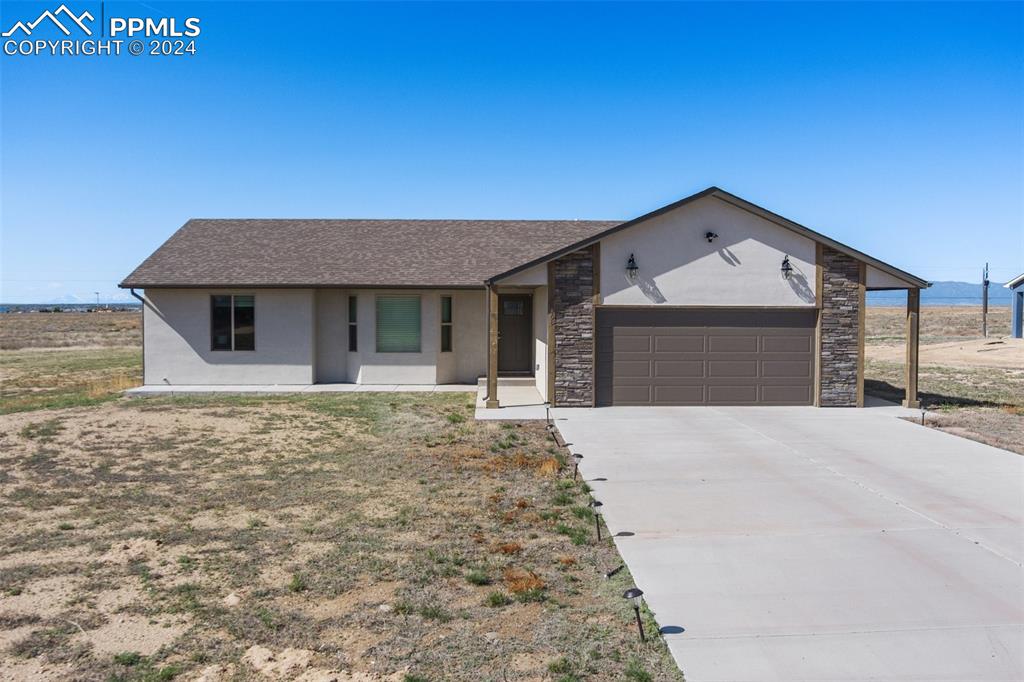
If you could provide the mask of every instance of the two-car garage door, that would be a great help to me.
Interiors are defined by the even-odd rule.
[[[813,405],[815,332],[816,314],[815,309],[750,309],[612,308],[597,309],[597,405]]]

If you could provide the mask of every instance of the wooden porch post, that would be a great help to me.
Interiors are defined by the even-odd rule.
[[[488,287],[488,349],[487,372],[487,395],[486,408],[499,408],[497,393],[498,383],[497,379],[498,369],[498,295],[496,289],[493,285]]]
[[[916,288],[907,289],[906,347],[905,372],[905,380],[906,392],[903,406],[909,408],[919,408],[918,385],[919,337],[920,289]]]

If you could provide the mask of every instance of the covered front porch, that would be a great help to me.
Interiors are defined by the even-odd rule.
[[[526,282],[505,286],[490,286],[487,292],[487,373],[480,379],[477,404],[478,412],[489,411],[493,413],[481,418],[502,419],[541,418],[549,396],[549,380],[550,344],[548,287]],[[539,410],[540,418],[532,413]]]

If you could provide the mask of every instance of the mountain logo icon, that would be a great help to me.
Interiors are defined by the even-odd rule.
[[[56,11],[45,10],[35,21],[27,22],[18,21],[8,30],[0,34],[4,37],[10,37],[20,30],[26,36],[31,36],[33,31],[45,20],[49,20],[65,35],[70,36],[71,32],[57,16],[63,15],[65,20],[75,25],[87,35],[92,35],[92,30],[84,23],[85,19],[91,23],[95,17],[87,11],[79,15],[75,15],[65,4],[61,4]]]

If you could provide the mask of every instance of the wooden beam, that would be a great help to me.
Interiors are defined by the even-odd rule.
[[[856,407],[864,407],[864,381],[865,359],[865,335],[866,313],[866,263],[861,261],[859,265],[858,300],[858,347],[856,401]]]
[[[546,379],[547,401],[552,407],[556,407],[555,396],[555,361],[556,355],[554,326],[555,322],[555,312],[554,308],[555,294],[555,280],[554,271],[555,265],[553,261],[547,263],[547,276],[548,280],[547,289],[548,298],[547,321],[547,375]]]
[[[914,288],[907,290],[906,345],[905,372],[905,384],[906,390],[905,399],[902,403],[904,407],[916,409],[921,407],[918,392],[919,333],[920,295],[920,289]]]
[[[491,285],[488,289],[488,351],[487,374],[487,395],[486,408],[499,408],[499,403],[497,394],[498,386],[498,296],[497,289]]]
[[[821,372],[822,368],[821,347],[821,335],[822,325],[824,276],[823,267],[823,247],[822,243],[816,243],[815,272],[815,303],[817,312],[816,319],[815,335],[814,398],[813,402],[814,406],[821,407]]]

